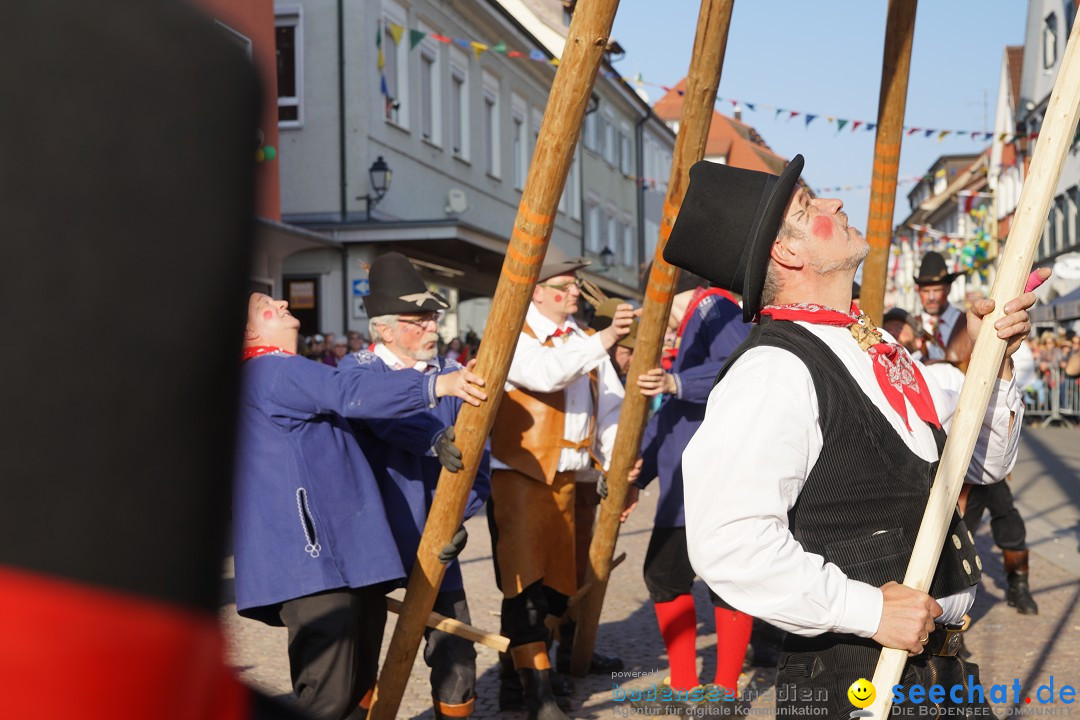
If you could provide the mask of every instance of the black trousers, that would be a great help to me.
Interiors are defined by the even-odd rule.
[[[358,706],[365,693],[373,687],[377,678],[379,655],[386,617],[385,588],[379,585],[356,589],[342,588],[283,602],[279,615],[288,630],[288,649],[292,685],[301,709],[317,720],[349,720],[359,716]]]
[[[1012,494],[1007,481],[1002,481],[987,485],[971,485],[963,518],[965,524],[973,534],[977,528],[985,511],[989,510],[991,518],[991,531],[995,544],[1002,549],[1019,551],[1026,549],[1026,529],[1023,520],[1015,507]]]
[[[871,640],[854,636],[827,633],[811,639],[788,634],[779,660],[776,684],[777,709],[784,714],[792,715],[813,707],[818,716],[836,719],[849,717],[850,712],[856,709],[848,700],[848,689],[859,678],[871,679],[882,647]],[[893,704],[890,717],[995,717],[984,695],[968,689],[980,683],[978,666],[957,657],[940,657],[924,654],[908,660],[901,680],[905,701]],[[945,698],[936,704],[924,695],[934,684],[945,688]],[[921,684],[924,694],[919,704],[908,699],[908,692],[913,684]],[[892,688],[875,688],[877,693],[892,692]],[[949,693],[954,686],[960,688],[954,692],[959,702]]]
[[[509,639],[511,648],[537,642],[547,642],[550,638],[550,632],[546,624],[547,615],[561,616],[566,613],[569,597],[537,581],[512,598],[504,598],[502,603],[501,622],[501,633]]]
[[[453,705],[464,703],[474,696],[476,677],[476,651],[472,642],[445,632],[429,628],[424,632],[427,641],[423,658],[430,669],[430,679],[433,697],[436,701]],[[464,590],[438,592],[433,611],[465,623],[471,623],[470,615]]]
[[[644,580],[653,603],[671,602],[680,595],[690,594],[696,575],[689,561],[685,527],[655,527],[651,536],[644,563]],[[720,607],[731,610],[735,609],[709,589],[709,595],[714,607]]]

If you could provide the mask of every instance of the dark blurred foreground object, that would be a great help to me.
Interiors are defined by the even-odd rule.
[[[242,51],[206,18],[180,2],[169,0],[12,0],[0,31],[0,93],[14,101],[0,116],[1,304],[6,312],[5,334],[25,348],[46,346],[55,327],[66,329],[67,351],[40,354],[7,347],[0,361],[5,498],[0,511],[0,682],[4,689],[3,716],[22,719],[185,719],[287,716],[243,687],[223,663],[224,645],[216,618],[225,519],[228,513],[236,392],[251,227],[258,91],[252,67]]]

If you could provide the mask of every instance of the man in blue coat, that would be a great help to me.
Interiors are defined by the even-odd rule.
[[[404,576],[374,474],[349,425],[349,419],[400,417],[437,407],[439,397],[453,394],[477,405],[484,397],[481,379],[466,371],[435,376],[402,373],[384,376],[342,372],[294,355],[300,322],[288,312],[286,303],[256,292],[250,296],[245,331],[233,518],[237,608],[241,615],[288,628],[291,678],[300,706],[314,717],[335,720],[362,718],[361,697],[374,684],[385,617],[385,590]],[[423,412],[429,427],[424,436],[442,446],[448,443],[436,417]]]
[[[684,692],[698,686],[695,640],[696,616],[691,590],[695,575],[687,553],[683,492],[682,453],[704,418],[707,399],[717,376],[730,355],[749,335],[750,326],[742,321],[741,309],[727,292],[709,287],[707,281],[684,270],[680,274],[668,327],[677,333],[670,372],[658,367],[638,379],[641,392],[648,396],[667,395],[645,429],[642,444],[642,471],[631,492],[635,494],[658,476],[661,490],[654,526],[644,565],[644,576],[668,653],[671,672],[671,687]],[[718,597],[712,594],[717,631],[717,663],[715,685],[735,691],[751,630],[752,618],[729,607]]]
[[[404,375],[425,378],[461,370],[459,363],[437,354],[439,315],[449,305],[440,295],[428,291],[418,272],[404,255],[394,252],[376,258],[369,269],[370,293],[365,299],[375,351],[361,350],[345,356],[338,364],[340,372],[366,374],[378,382]],[[362,447],[375,472],[390,525],[405,572],[411,572],[442,468],[438,460],[426,449],[432,446],[418,415],[400,420],[356,421],[353,425]],[[429,627],[424,658],[429,667],[435,717],[459,718],[471,715],[475,705],[476,651],[471,641]],[[471,621],[457,555],[464,546],[467,536],[463,527],[439,557],[449,562],[433,608],[435,612],[467,623]],[[465,511],[466,520],[478,511],[490,495],[489,456],[484,452]],[[438,428],[453,428],[462,402],[451,397],[430,410]]]

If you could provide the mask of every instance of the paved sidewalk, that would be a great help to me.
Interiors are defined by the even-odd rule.
[[[1020,616],[1004,602],[1004,577],[1000,552],[993,547],[985,519],[975,538],[984,566],[984,578],[972,615],[975,621],[965,640],[974,660],[980,667],[984,686],[1009,685],[1019,679],[1022,690],[1018,710],[1029,712],[1040,709],[1033,691],[1053,680],[1056,694],[1063,685],[1080,686],[1080,471],[1080,431],[1069,429],[1026,429],[1022,449],[1012,481],[1018,504],[1027,521],[1032,557],[1031,587],[1041,609],[1038,616]],[[625,689],[643,688],[662,681],[667,672],[666,655],[640,572],[657,499],[655,490],[642,496],[641,505],[621,531],[618,550],[627,552],[627,561],[613,572],[599,633],[598,650],[623,657],[627,671],[644,675],[630,679],[591,676],[577,681],[572,717],[603,718],[623,716],[623,706],[612,699],[613,682]],[[289,694],[285,631],[237,617],[234,606],[226,603],[220,612],[231,646],[230,660],[245,680],[275,695]],[[495,589],[486,521],[481,515],[468,522],[470,540],[463,554],[463,568],[474,625],[496,632],[501,595]],[[497,717],[497,652],[478,645],[478,696],[476,718]],[[699,622],[699,676],[710,679],[715,667],[715,639],[710,607],[703,583],[695,587]],[[401,718],[432,718],[430,691],[421,650],[399,713]],[[771,715],[773,670],[757,670],[742,677],[742,686],[759,694],[754,713]],[[395,616],[390,616],[384,641],[384,652],[392,632]],[[1073,706],[1057,704],[1045,708],[1064,714]],[[521,720],[525,714],[505,713],[506,720]],[[1009,712],[1010,706],[997,706],[999,715]]]

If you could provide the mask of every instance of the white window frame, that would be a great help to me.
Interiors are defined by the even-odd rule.
[[[293,129],[302,127],[304,119],[303,58],[303,22],[302,7],[297,5],[275,6],[275,32],[278,27],[294,27],[294,50],[295,96],[282,97],[279,93],[277,100],[277,107],[297,107],[297,118],[293,120],[278,120],[278,129]]]
[[[617,167],[616,156],[616,145],[615,136],[616,128],[614,115],[605,113],[603,120],[602,155],[604,159],[611,167]]]
[[[636,234],[633,219],[628,215],[624,215],[622,219],[622,237],[620,240],[620,247],[617,251],[623,266],[631,268],[635,266],[636,244]]]
[[[450,48],[450,97],[449,102],[451,117],[450,135],[448,141],[455,158],[467,162],[470,158],[470,143],[471,135],[470,114],[470,65],[468,55],[456,48]],[[456,139],[453,134],[456,121],[460,132],[460,147],[455,147],[454,143]],[[460,82],[460,98],[454,98],[458,79]],[[458,117],[454,119],[455,99],[458,101]]]
[[[584,226],[585,244],[586,250],[598,254],[602,249],[604,245],[598,245],[601,241],[603,218],[603,212],[598,200],[591,193],[586,197]]]
[[[601,253],[605,248],[616,254],[616,259],[618,255],[619,232],[618,227],[619,222],[617,214],[613,207],[609,206],[604,209],[603,235],[604,239],[604,243],[600,250]]]
[[[491,122],[491,127],[483,126],[485,132],[488,136],[484,138],[485,148],[485,170],[489,176],[501,180],[501,136],[500,127],[501,123],[500,82],[498,78],[484,70],[482,80],[481,106],[482,122],[486,122],[490,112]]]
[[[1042,66],[1044,71],[1049,72],[1054,68],[1057,62],[1058,55],[1057,18],[1055,12],[1051,12],[1044,19],[1041,36]]]
[[[625,175],[629,176],[633,175],[635,164],[633,154],[633,143],[630,126],[626,123],[621,123],[619,134],[619,169]]]
[[[586,149],[593,152],[596,152],[597,124],[598,126],[596,110],[585,115],[584,129],[583,134],[584,138],[583,142]]]
[[[395,75],[397,95],[392,96],[397,104],[396,117],[392,117],[384,113],[385,122],[407,131],[409,130],[409,81],[410,77],[408,24],[406,10],[394,0],[383,0],[383,52],[388,57],[390,52],[395,52]],[[389,26],[390,23],[402,26],[405,30],[400,43],[394,44]],[[380,92],[380,97],[385,101]]]
[[[420,60],[419,65],[420,78],[419,83],[421,93],[420,102],[420,130],[422,139],[439,148],[443,147],[442,128],[443,105],[442,82],[443,53],[439,45],[425,37],[418,47]],[[424,81],[423,74],[428,63],[431,71],[429,94],[427,98],[422,97],[424,89]],[[425,111],[425,100],[430,114],[430,132],[428,136],[424,137]],[[430,34],[431,30],[422,24],[419,27],[420,31]]]

